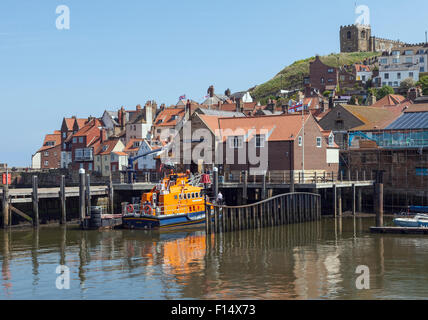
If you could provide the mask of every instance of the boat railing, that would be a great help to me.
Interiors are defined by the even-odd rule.
[[[146,205],[135,204],[131,207],[129,204],[123,208],[122,213],[129,215],[136,215],[147,214],[155,216],[177,214],[182,214],[198,212],[204,211],[204,203],[202,202],[192,204],[175,204],[152,207],[149,203],[150,208],[147,212],[145,211]]]

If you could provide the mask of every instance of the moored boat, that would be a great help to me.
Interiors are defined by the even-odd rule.
[[[205,202],[203,192],[203,188],[196,185],[192,185],[189,181],[189,174],[172,174],[165,178],[149,192],[142,195],[140,204],[135,205],[129,204],[124,210],[122,219],[124,228],[131,229],[149,229],[186,227],[205,224]]]
[[[396,226],[403,227],[410,227],[419,228],[428,227],[428,215],[426,214],[418,214],[411,218],[395,218],[393,221]]]

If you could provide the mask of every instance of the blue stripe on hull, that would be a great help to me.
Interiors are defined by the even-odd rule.
[[[166,217],[128,217],[123,217],[123,227],[130,229],[146,229],[167,228],[183,226],[192,226],[205,223],[205,217],[204,212],[196,212],[187,215]],[[188,216],[193,217],[202,216],[198,219],[189,219]]]

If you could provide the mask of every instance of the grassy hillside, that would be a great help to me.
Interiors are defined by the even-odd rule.
[[[309,63],[315,59],[315,56],[307,59],[294,62],[293,64],[285,68],[281,71],[272,79],[262,84],[257,86],[250,91],[254,99],[260,100],[276,94],[281,89],[285,90],[301,88],[303,85],[303,78],[309,75]],[[330,66],[337,67],[344,65],[348,65],[361,62],[367,58],[369,58],[380,55],[380,53],[367,52],[348,53],[332,54],[326,56],[320,56],[322,62]]]

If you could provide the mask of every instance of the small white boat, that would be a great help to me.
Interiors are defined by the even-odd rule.
[[[416,227],[414,228],[428,227],[428,215],[426,214],[418,214],[411,218],[395,218],[393,221],[396,226],[405,227]]]

